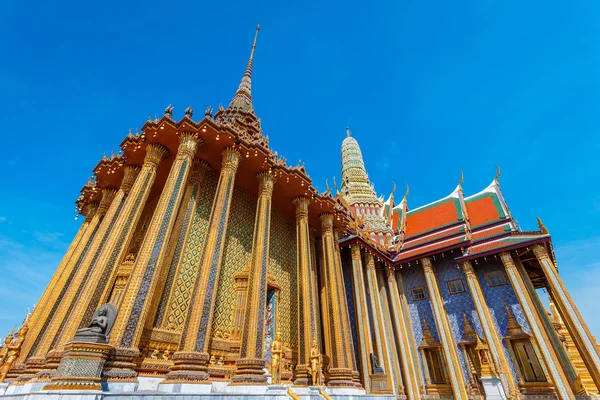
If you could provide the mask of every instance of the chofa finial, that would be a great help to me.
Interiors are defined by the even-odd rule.
[[[501,174],[500,167],[496,164],[494,164],[497,169],[497,173],[494,179],[494,181],[495,181],[497,185],[498,183],[498,179],[500,178]]]
[[[541,232],[545,234],[548,234],[549,232],[548,230],[543,223],[540,217],[539,216],[535,218],[537,218],[538,226]]]
[[[459,179],[458,186],[460,186],[464,181],[464,174],[462,170],[460,169],[457,170],[460,172],[461,176],[460,181]]]
[[[405,202],[407,198],[407,197],[409,194],[409,186],[408,184],[404,184],[406,185],[406,189],[404,197]]]

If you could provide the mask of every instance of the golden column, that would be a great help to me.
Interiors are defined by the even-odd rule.
[[[421,259],[428,288],[431,299],[431,303],[439,335],[448,369],[451,385],[455,399],[469,399],[462,369],[458,356],[458,352],[446,312],[431,259],[427,257]]]
[[[498,374],[505,392],[512,398],[519,398],[520,393],[518,385],[513,376],[499,332],[495,324],[483,294],[480,284],[470,260],[461,263],[472,298],[491,354],[495,369]]]
[[[87,325],[100,300],[100,294],[109,284],[110,279],[123,255],[126,247],[134,233],[134,228],[139,219],[157,174],[157,170],[161,161],[168,152],[165,147],[155,144],[149,144],[146,149],[145,159],[142,168],[134,167],[127,167],[119,192],[126,197],[112,221],[106,228],[102,235],[102,245],[88,262],[95,267],[95,271],[86,279],[86,283],[65,327],[58,348],[63,349],[66,344],[73,339],[77,329]]]
[[[217,288],[227,229],[227,224],[237,168],[242,154],[233,147],[227,147],[222,152],[222,167],[207,229],[206,240],[197,274],[196,282],[188,310],[186,321],[182,332],[178,351],[171,357],[174,363],[162,384],[179,383],[203,383],[209,378],[207,371],[209,359],[208,347],[209,343],[208,337],[212,323]]]
[[[43,336],[36,349],[33,357],[28,360],[27,364],[34,365],[48,354],[54,344],[59,338],[61,333],[61,329],[65,326],[71,310],[75,303],[87,276],[89,276],[93,268],[91,261],[98,248],[102,246],[103,233],[108,229],[117,212],[122,199],[121,195],[116,199],[118,192],[112,189],[104,189],[101,203],[95,216],[96,222],[95,233],[91,236],[87,247],[79,256],[73,267],[74,274],[65,291],[55,294],[60,298],[57,298],[57,303],[49,316],[49,323],[43,327],[44,331],[40,333]]]
[[[413,358],[416,354],[416,344],[413,338],[412,333],[408,330],[411,322],[407,315],[403,306],[402,302],[407,300],[401,298],[396,277],[396,273],[394,269],[390,267],[386,269],[388,286],[391,299],[392,311],[391,315],[393,319],[394,325],[400,348],[400,359],[402,366],[402,370],[404,373],[404,382],[406,394],[409,400],[420,400],[419,381],[418,376],[418,359]]]
[[[349,352],[350,334],[349,319],[341,268],[337,261],[337,254],[339,250],[338,244],[335,240],[333,232],[333,214],[325,213],[320,215],[321,223],[324,267],[326,280],[327,293],[329,297],[328,306],[329,331],[331,353],[330,355],[329,386],[348,387],[355,387],[353,380],[353,371],[352,356]]]
[[[164,260],[168,252],[167,244],[184,194],[193,159],[199,143],[198,135],[193,132],[182,132],[180,136],[178,151],[159,199],[152,218],[145,235],[124,296],[110,340],[111,344],[116,347],[117,354],[137,356],[139,343],[157,284],[158,278],[161,274],[160,267],[165,265]]]
[[[393,388],[393,393],[397,395],[398,383],[396,378],[392,383],[392,377],[394,377],[394,371],[391,350],[387,348],[386,329],[383,317],[383,306],[380,301],[380,299],[377,276],[377,272],[375,268],[375,260],[371,253],[365,252],[365,260],[367,268],[367,283],[370,295],[369,297],[371,310],[371,315],[373,319],[376,353],[377,358],[380,363],[383,363],[384,371],[387,376],[388,384],[388,388]],[[373,374],[373,371],[368,372]]]
[[[307,385],[310,381],[311,377],[308,371],[312,342],[314,338],[318,340],[317,329],[318,331],[317,320],[314,304],[316,300],[313,286],[314,280],[314,268],[311,255],[311,243],[310,232],[308,222],[308,208],[310,203],[310,199],[306,197],[297,197],[292,201],[296,208],[297,272],[298,283],[298,364],[296,368],[296,379],[294,383],[297,385]],[[315,385],[319,384],[316,382],[311,382]]]
[[[557,394],[561,400],[569,399],[574,400],[575,396],[566,377],[556,354],[553,349],[547,333],[544,329],[540,318],[535,309],[526,287],[510,253],[504,251],[500,256],[519,302],[527,319],[529,326],[541,353],[545,363],[546,369],[551,375]]]
[[[65,286],[69,276],[74,272],[73,269],[74,264],[71,259],[77,260],[92,236],[97,222],[93,220],[97,213],[98,203],[91,203],[86,205],[87,209],[87,214],[83,222],[60,263],[55,273],[50,281],[33,311],[29,319],[30,330],[23,344],[18,363],[22,362],[27,356],[40,332],[42,327],[47,323],[52,314],[50,311],[60,297],[56,293],[60,293]]]
[[[265,361],[263,353],[264,335],[264,323],[266,307],[267,274],[269,255],[269,247],[272,194],[276,177],[269,171],[265,171],[258,174],[259,186],[257,208],[253,238],[252,259],[249,274],[248,288],[244,321],[242,332],[240,357],[236,363],[236,370],[232,380],[234,384],[247,384],[266,383],[267,378],[264,374]]]
[[[569,332],[596,386],[600,388],[600,357],[592,335],[566,288],[562,279],[558,273],[557,269],[550,257],[545,246],[537,244],[533,246],[533,251],[539,263],[543,270],[550,289],[549,292],[556,307]]]
[[[175,326],[172,315],[170,313],[170,306],[176,292],[178,283],[177,278],[179,274],[181,266],[181,260],[184,253],[186,242],[191,231],[196,211],[200,201],[201,189],[205,181],[207,173],[211,168],[207,162],[194,158],[187,186],[175,226],[171,235],[172,239],[169,245],[170,253],[165,261],[169,264],[166,281],[163,285],[166,292],[157,298],[157,306],[161,297],[164,305],[156,313],[156,317],[155,326],[164,329],[174,330]]]
[[[356,313],[358,326],[357,329],[357,334],[359,342],[360,360],[363,377],[364,386],[367,390],[371,387],[370,382],[371,367],[370,354],[373,353],[373,344],[371,336],[371,331],[364,279],[360,244],[350,244],[351,252],[354,296],[356,303]]]
[[[22,346],[19,358],[16,363],[20,364],[28,357],[30,352],[34,352],[45,331],[45,327],[49,324],[53,315],[52,310],[57,307],[61,299],[60,293],[67,287],[70,282],[70,278],[75,272],[76,262],[86,250],[94,237],[96,228],[102,216],[98,214],[98,203],[92,203],[87,205],[88,213],[83,223],[77,233],[61,262],[57,270],[32,313],[29,320],[29,325],[30,329]]]

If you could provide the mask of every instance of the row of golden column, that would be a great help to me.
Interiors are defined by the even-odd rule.
[[[31,318],[32,329],[21,351],[18,385],[29,380],[48,381],[64,353],[65,348],[80,327],[85,326],[98,305],[109,301],[118,273],[118,265],[126,257],[162,162],[168,155],[168,150],[160,144],[147,144],[144,162],[141,167],[127,166],[119,190],[104,189],[100,205],[89,204],[86,218]],[[135,364],[143,331],[153,323],[173,254],[172,241],[186,228],[178,220],[179,209],[187,206],[203,182],[210,165],[193,157],[202,142],[194,132],[182,132],[179,136],[179,148],[140,246],[125,291],[121,297],[117,319],[109,339],[113,349],[104,369],[104,380],[132,383],[136,381]],[[299,357],[297,369],[297,384],[311,384],[310,362],[312,343],[324,339],[329,353],[329,385],[355,388],[357,377],[337,234],[333,228],[333,213],[321,214],[322,276],[318,280],[315,256],[315,241],[308,224],[309,197],[298,197],[293,200],[296,207],[297,244]],[[234,146],[222,150],[222,164],[191,300],[180,340],[179,350],[172,355],[173,364],[163,383],[202,383],[208,381],[210,332],[236,174],[242,155]],[[244,320],[241,336],[241,352],[231,384],[248,384],[265,383],[262,332],[264,328],[269,251],[271,204],[276,178],[271,170],[258,173],[258,198]],[[319,295],[327,297],[328,312],[323,315],[326,331],[321,339],[318,312]]]
[[[395,394],[405,394],[410,399],[419,399],[425,393],[417,353],[417,345],[414,340],[406,295],[400,272],[391,267],[386,268],[388,296],[381,296],[386,290],[382,271],[376,271],[373,256],[362,249],[359,244],[350,244],[354,296],[356,302],[357,332],[360,346],[362,371],[372,371],[370,353],[375,354],[384,365],[390,387]],[[575,399],[575,395],[585,393],[578,379],[567,376],[565,363],[560,360],[560,350],[553,344],[551,336],[544,323],[536,293],[520,260],[507,251],[499,254],[507,275],[525,315],[551,381],[560,399]],[[574,341],[596,386],[600,389],[598,352],[593,338],[566,289],[544,245],[536,244],[532,249],[546,276],[550,295]],[[508,398],[517,399],[521,394],[519,386],[512,373],[501,335],[488,306],[474,268],[470,261],[460,262],[483,332],[493,367]],[[469,396],[457,349],[458,338],[454,338],[436,274],[433,259],[426,257],[420,260],[424,274],[431,305],[454,398],[467,400]],[[396,340],[385,336],[387,326],[380,312],[388,307],[388,298],[393,312],[385,314],[393,323]],[[369,375],[364,375],[366,386],[370,388]],[[395,343],[399,351],[389,351]],[[364,274],[363,260],[366,264],[366,274]],[[372,339],[371,332],[376,336]]]

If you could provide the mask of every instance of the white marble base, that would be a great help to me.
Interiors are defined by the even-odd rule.
[[[22,388],[21,389],[19,393],[33,393],[42,391],[45,386],[49,384],[49,382],[36,382],[30,383],[28,382],[23,385],[18,387]]]
[[[319,389],[317,386],[291,386],[291,390],[296,394],[301,397],[310,396],[317,396],[317,398],[320,398]]]
[[[266,385],[228,385],[224,387],[222,393],[226,394],[247,395],[263,395],[267,393],[268,386]]]
[[[139,384],[136,382],[103,382],[101,383],[103,391],[108,392],[135,392],[137,389]]]
[[[158,391],[159,389],[159,384],[165,379],[162,377],[138,377],[138,381],[139,383],[137,389],[139,391]]]
[[[366,391],[364,389],[350,388],[341,388],[329,387],[325,387],[324,390],[326,394],[337,396],[362,396],[366,395]]]
[[[0,395],[1,395],[5,394],[6,388],[8,387],[8,383],[0,383]]]
[[[499,378],[494,376],[482,376],[481,381],[483,385],[486,396],[486,400],[505,400],[506,398],[501,382]]]
[[[11,396],[7,395],[3,396],[1,400],[73,400],[101,400],[103,396],[102,392],[98,391],[41,391],[43,392],[30,393]]]
[[[160,384],[158,387],[158,391],[162,393],[172,393],[195,394],[208,394],[212,393],[212,384],[209,383],[205,384],[194,384],[168,383],[166,384]]]
[[[224,381],[218,381],[212,383],[212,393],[224,393],[225,388],[226,388],[229,383],[230,382]]]

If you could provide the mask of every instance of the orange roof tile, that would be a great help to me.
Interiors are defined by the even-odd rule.
[[[463,220],[459,199],[452,197],[433,204],[429,206],[407,213],[406,232],[407,237],[425,233],[457,222]]]
[[[394,261],[404,260],[408,258],[417,256],[420,254],[424,254],[429,253],[433,251],[452,246],[460,243],[466,241],[466,237],[464,235],[462,236],[445,241],[436,243],[431,245],[419,247],[409,250],[400,252],[397,257]]]
[[[465,203],[470,222],[472,227],[475,227],[483,225],[506,218],[506,215],[500,204],[498,196],[493,193],[488,192],[480,196],[465,200]]]
[[[490,229],[483,230],[477,231],[479,232],[474,232],[472,237],[473,241],[479,241],[483,239],[488,238],[499,235],[500,234],[506,233],[510,231],[510,227],[508,224],[504,224]]]

